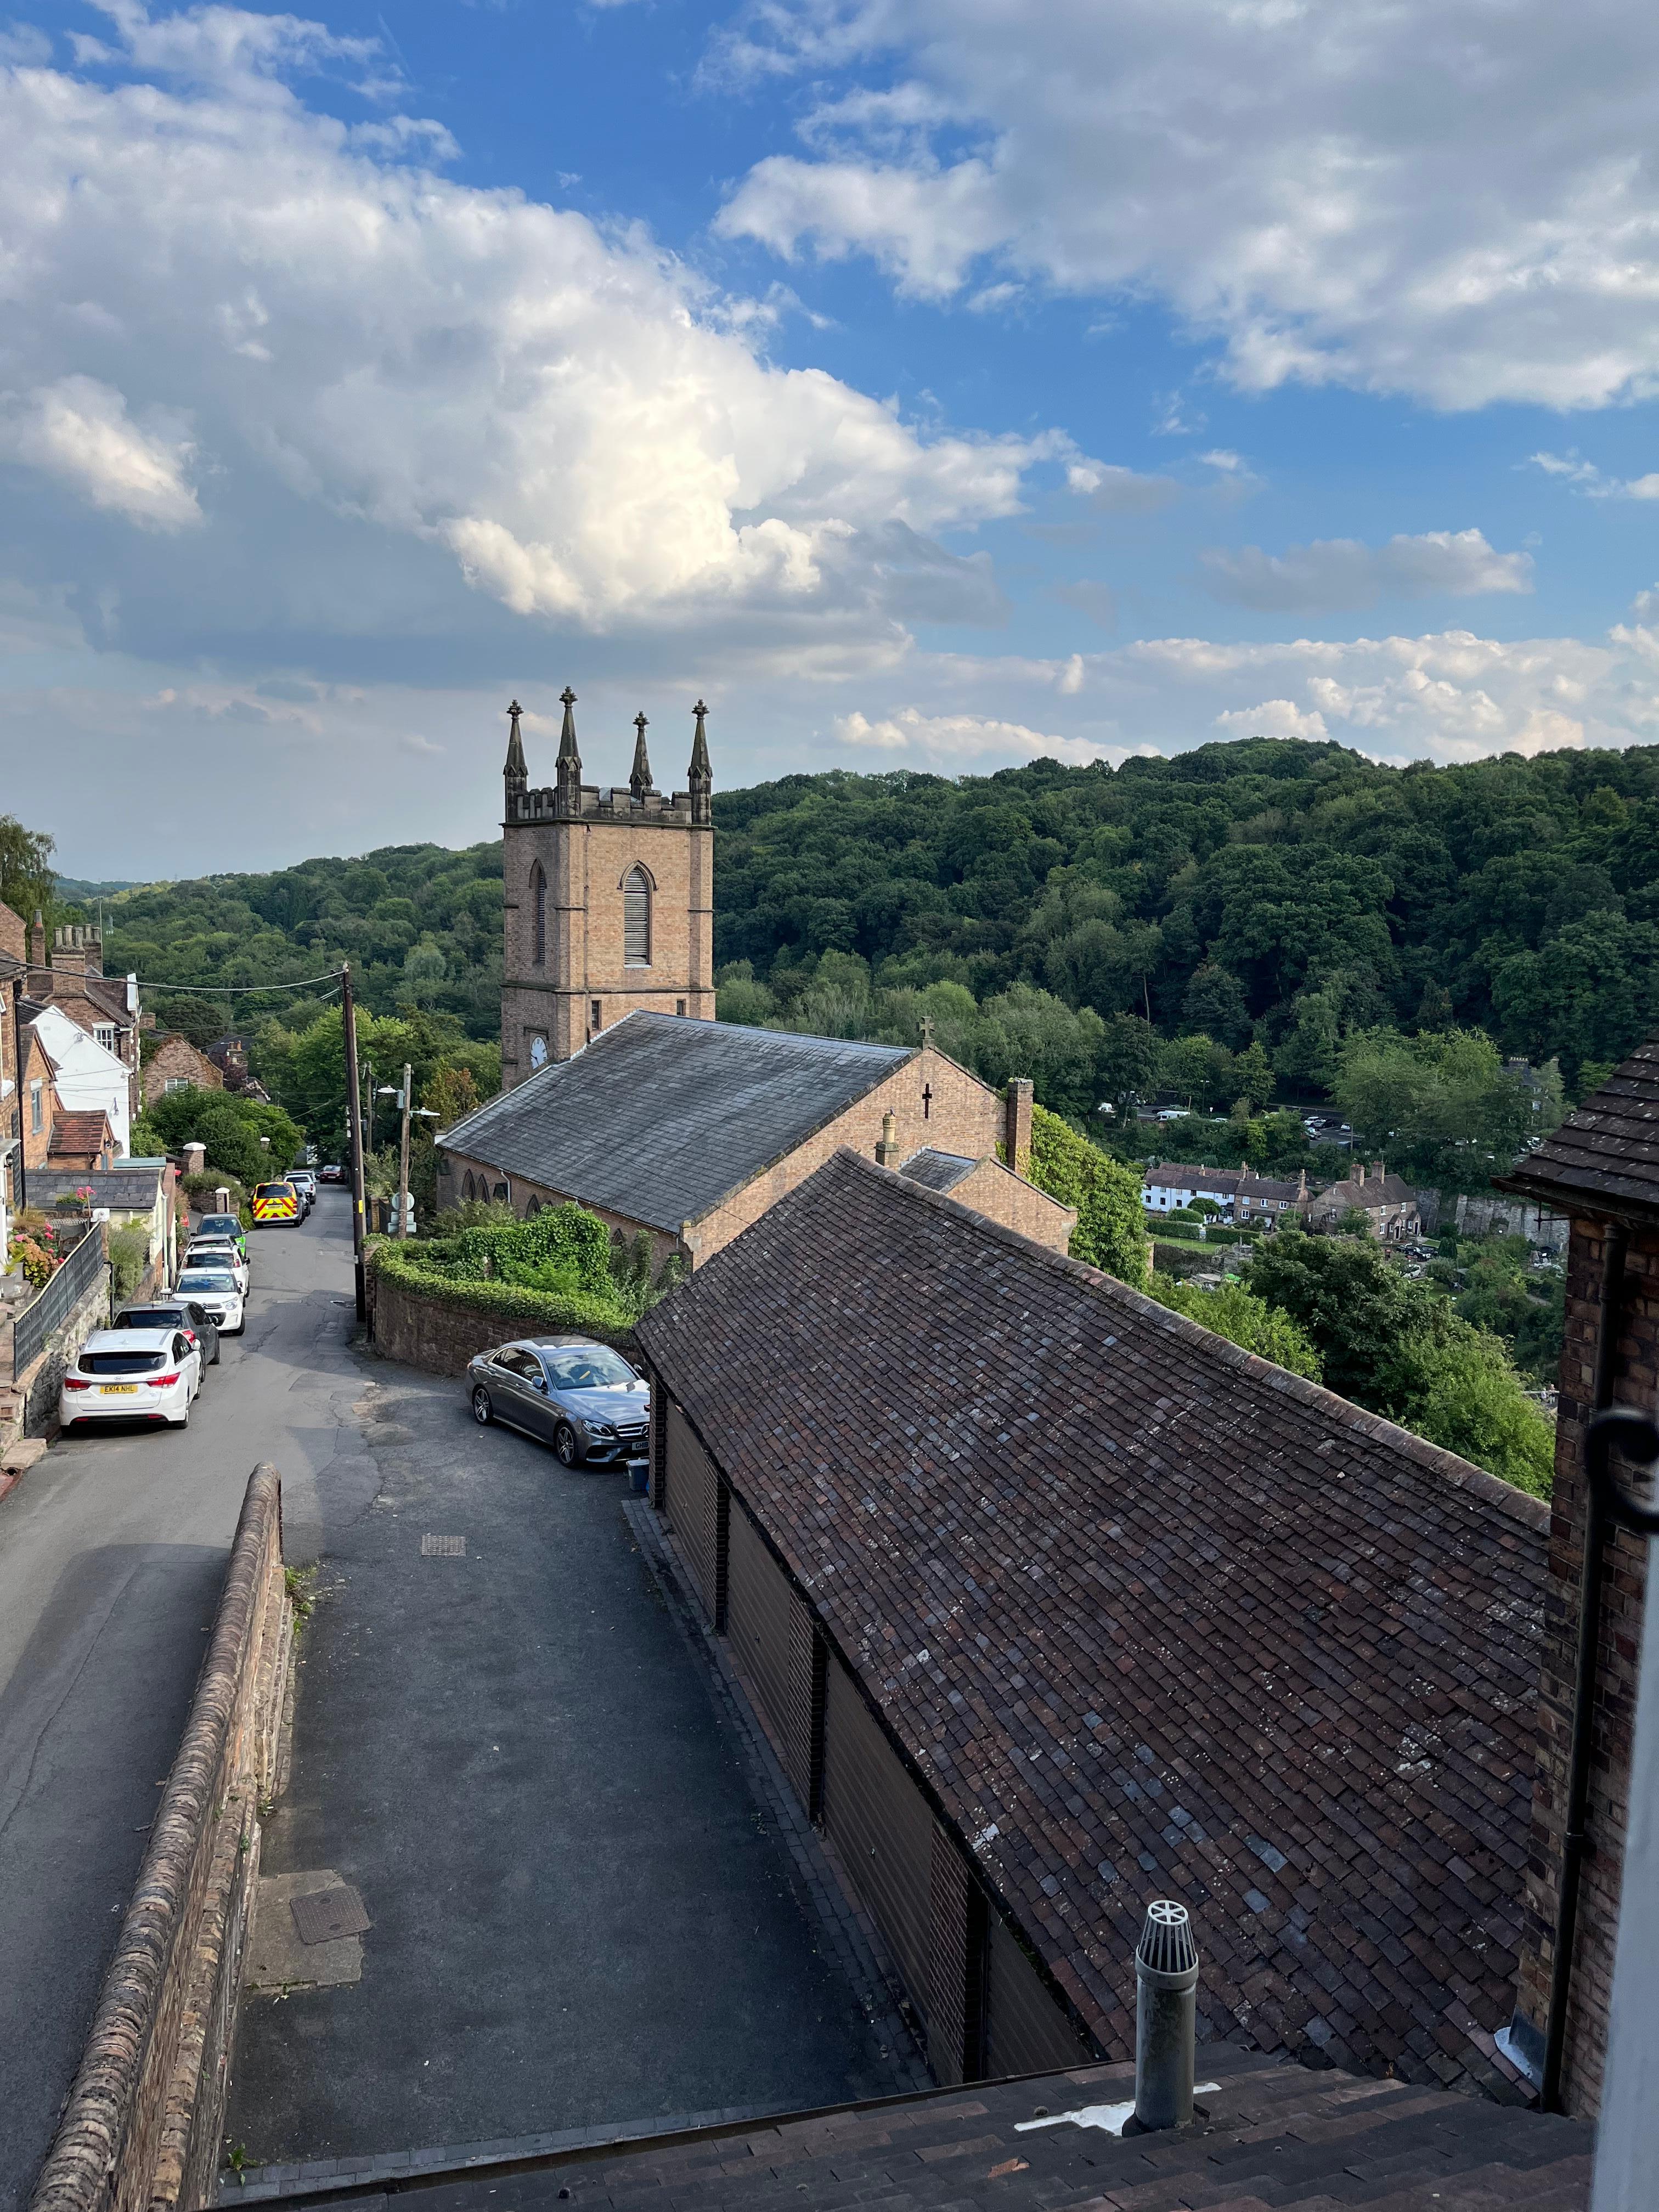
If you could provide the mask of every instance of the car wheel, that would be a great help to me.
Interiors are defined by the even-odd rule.
[[[474,1388],[471,1396],[471,1406],[475,1421],[480,1425],[488,1425],[493,1421],[493,1408],[489,1392],[483,1385]]]
[[[216,1367],[220,1361],[220,1346],[218,1340],[216,1338],[212,1352],[209,1364]]]
[[[553,1439],[554,1449],[563,1465],[572,1468],[580,1463],[581,1450],[575,1431],[568,1423],[561,1422],[555,1431]]]

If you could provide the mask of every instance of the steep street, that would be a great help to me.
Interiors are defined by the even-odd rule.
[[[327,1192],[306,1226],[254,1237],[252,1294],[246,1335],[226,1341],[185,1431],[96,1433],[61,1441],[0,1506],[0,2036],[6,2075],[0,2103],[0,2212],[24,2204],[74,2070],[102,1971],[143,1850],[157,1792],[177,1747],[250,1468],[266,1458],[283,1469],[289,1559],[316,1552],[323,1515],[361,1511],[375,1480],[353,1410],[364,1386],[347,1345],[351,1318],[349,1216],[343,1195]]]

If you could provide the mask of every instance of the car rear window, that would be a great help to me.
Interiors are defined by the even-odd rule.
[[[283,1198],[292,1197],[295,1194],[293,1187],[289,1182],[283,1181],[263,1183],[256,1187],[254,1194],[255,1198]]]
[[[180,1278],[180,1288],[187,1291],[204,1291],[220,1294],[234,1293],[236,1286],[234,1276],[228,1271],[191,1270]]]
[[[184,1308],[169,1306],[125,1310],[118,1317],[118,1325],[136,1329],[170,1328],[185,1324],[186,1318]]]
[[[166,1356],[160,1352],[146,1351],[112,1351],[96,1352],[83,1352],[78,1363],[82,1372],[96,1375],[128,1376],[159,1372],[166,1363]]]

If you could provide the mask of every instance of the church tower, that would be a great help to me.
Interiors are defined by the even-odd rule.
[[[568,1060],[602,1030],[635,1010],[713,1020],[712,779],[705,732],[706,706],[697,702],[687,792],[667,796],[653,787],[643,713],[636,716],[633,763],[627,787],[605,790],[584,784],[574,715],[575,696],[568,687],[554,784],[532,789],[519,726],[522,710],[515,699],[507,710],[511,731],[504,769],[504,969],[501,1008],[502,1082],[509,1090],[548,1060]]]

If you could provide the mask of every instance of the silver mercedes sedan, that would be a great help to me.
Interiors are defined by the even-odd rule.
[[[481,1425],[501,1421],[550,1443],[564,1465],[615,1465],[645,1461],[647,1455],[649,1386],[622,1355],[608,1346],[575,1334],[522,1340],[477,1354],[468,1364],[467,1381],[474,1419]]]

